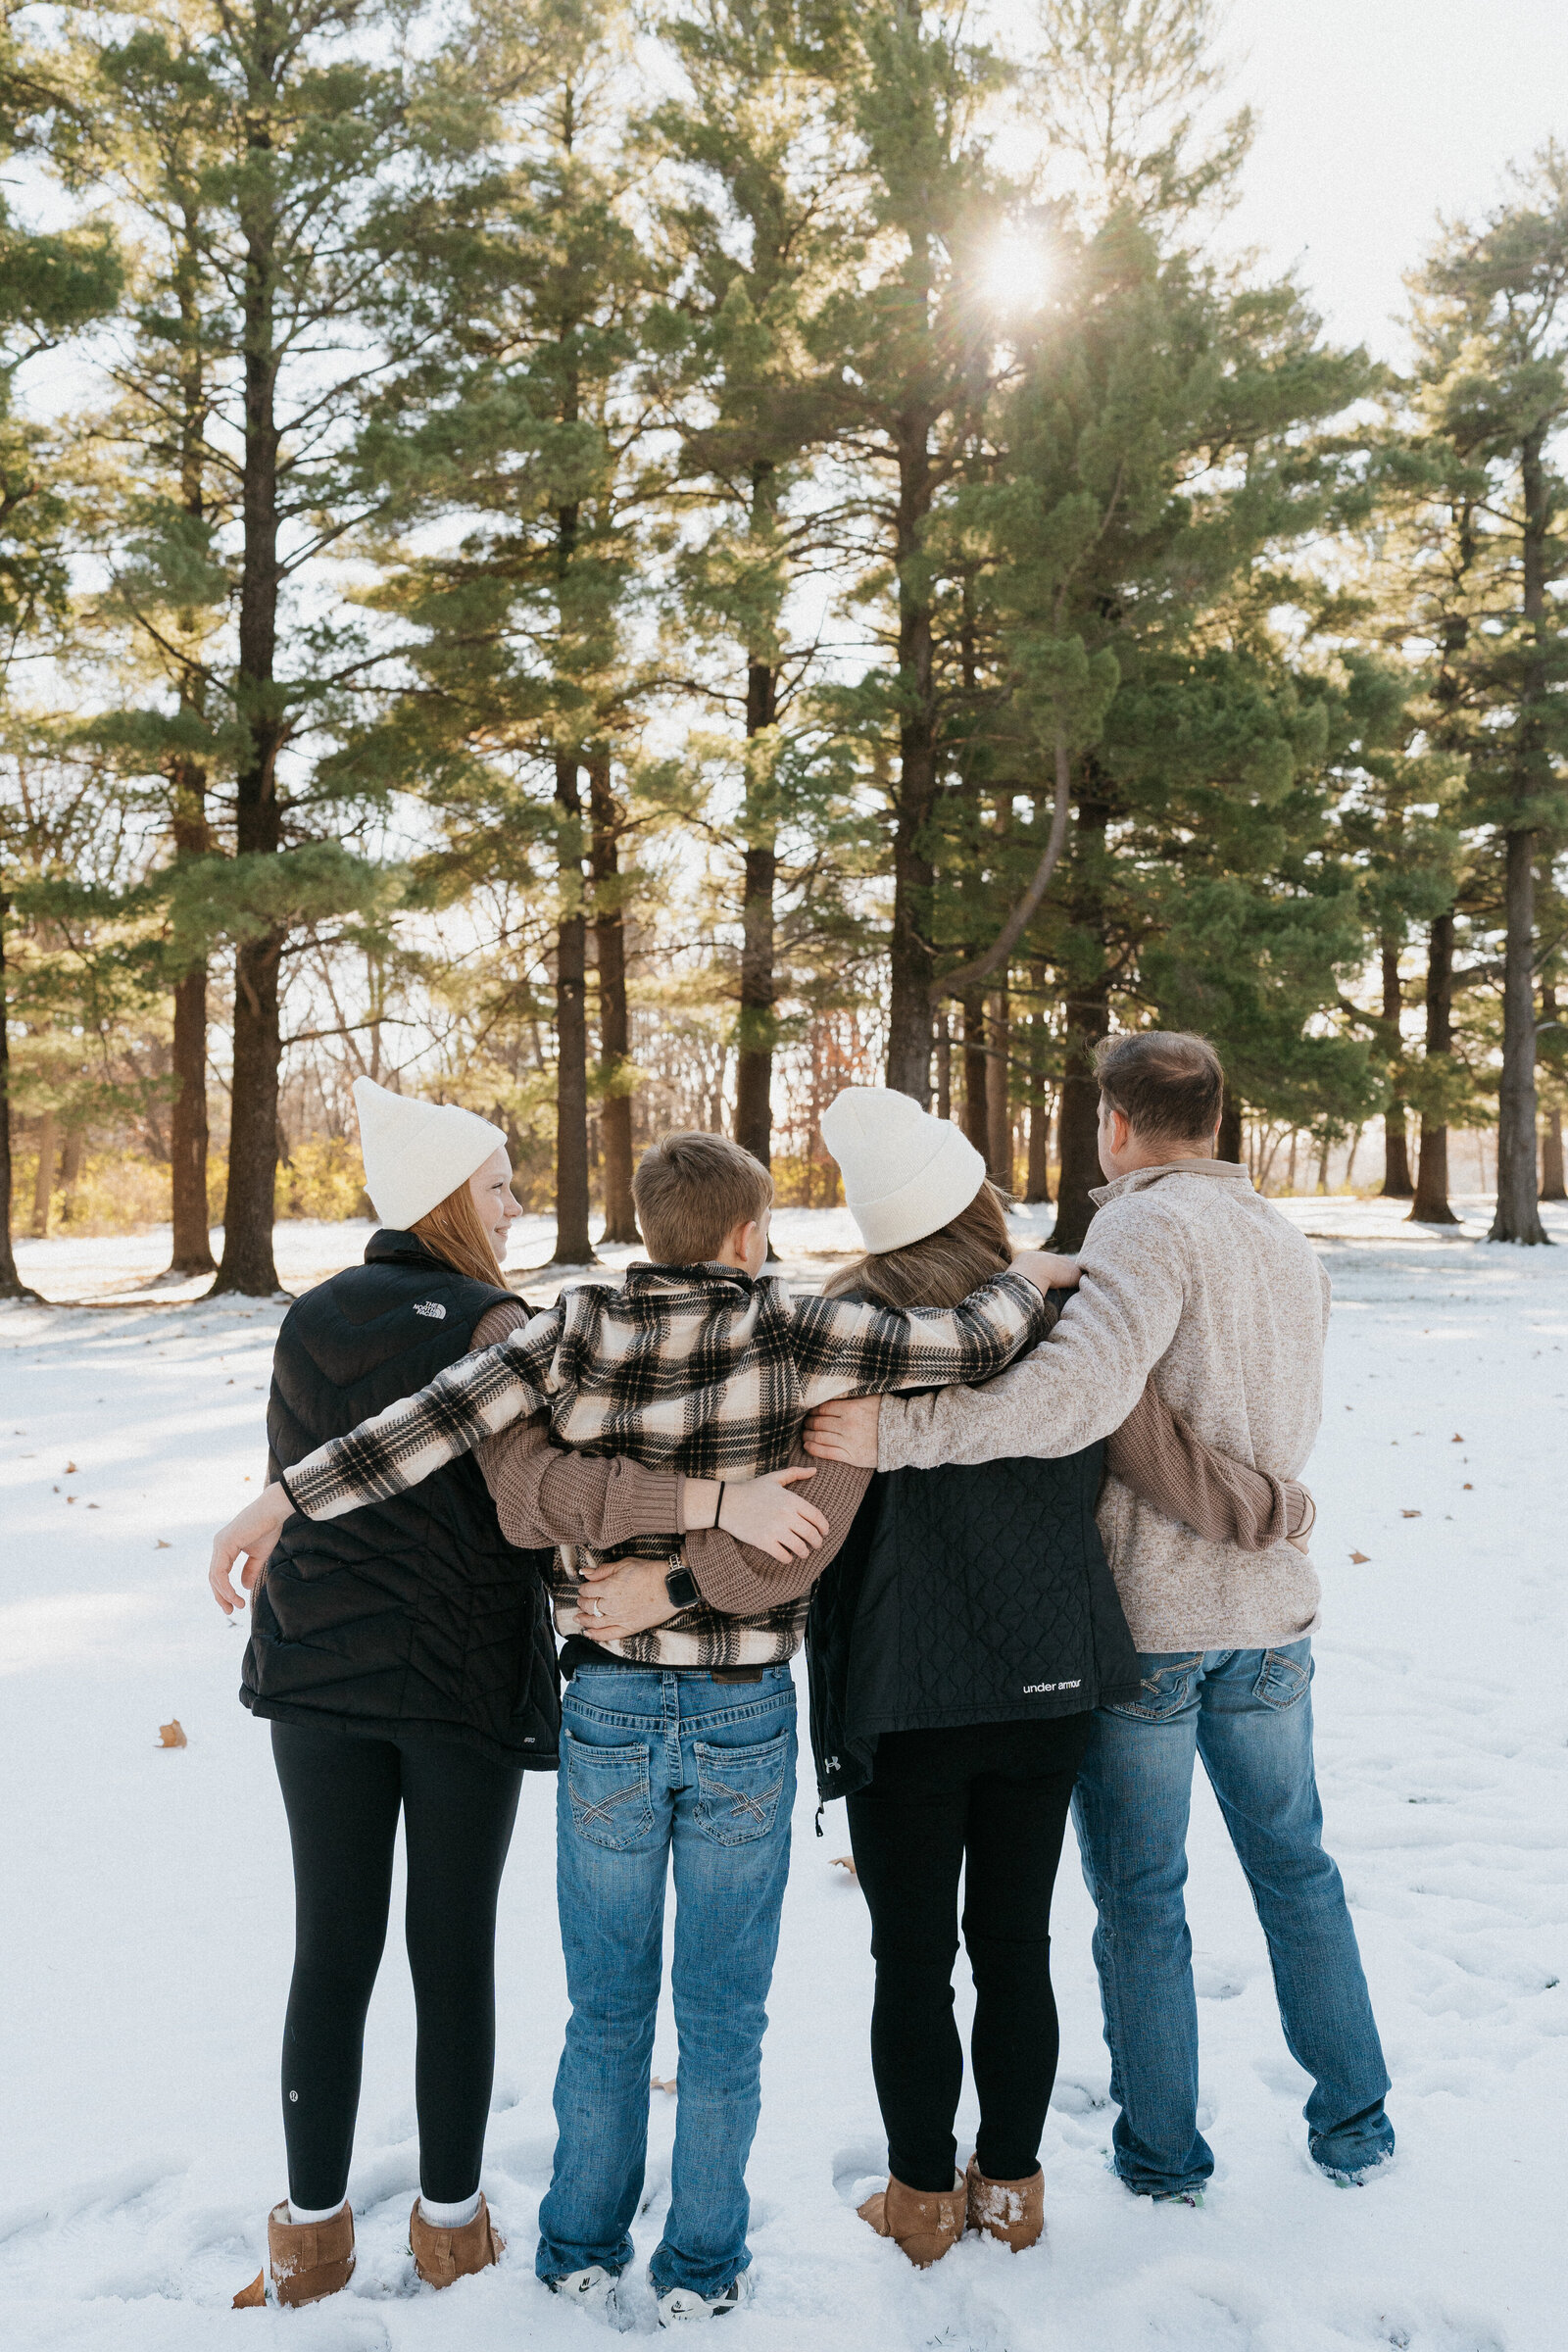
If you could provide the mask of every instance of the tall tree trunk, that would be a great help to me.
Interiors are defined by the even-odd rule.
[[[901,419],[897,435],[900,486],[895,547],[899,607],[900,777],[895,803],[894,900],[890,959],[888,1085],[927,1105],[930,1098],[933,871],[930,835],[938,780],[932,614],[929,586],[918,563],[923,527],[934,493],[928,419],[923,411]]]
[[[34,1185],[31,1230],[33,1239],[48,1238],[55,1179],[59,1130],[56,1111],[49,1109],[42,1114]]]
[[[12,1234],[13,1208],[13,1166],[9,1082],[10,1073],[8,1027],[9,1000],[6,973],[5,920],[12,908],[9,897],[0,892],[0,1198],[3,1201],[3,1218],[0,1222],[0,1298],[33,1299],[39,1296],[22,1282],[15,1261]]]
[[[61,1217],[62,1226],[74,1222],[76,1212],[76,1196],[86,1145],[86,1133],[83,1127],[76,1125],[67,1129],[62,1153],[60,1177],[63,1194]]]
[[[776,725],[777,667],[759,648],[749,651],[746,714],[748,752],[739,1010],[737,1026],[735,1139],[765,1167],[770,1167],[772,1059],[776,1041],[774,956],[777,857],[772,779],[754,769],[751,746]],[[776,500],[776,470],[770,462],[760,461],[753,466],[752,534],[768,535],[773,527]]]
[[[1382,1190],[1384,1198],[1411,1199],[1413,1192],[1408,1156],[1405,1104],[1399,1101],[1391,1101],[1385,1111],[1385,1175]],[[1382,1014],[1385,1050],[1392,1059],[1401,1052],[1402,991],[1398,967],[1399,942],[1385,935],[1381,950],[1383,1008]]]
[[[1538,1210],[1535,1057],[1535,997],[1532,966],[1534,948],[1534,834],[1520,830],[1506,835],[1506,920],[1504,965],[1504,1026],[1497,1132],[1497,1182],[1494,1216],[1488,1240],[1540,1246],[1547,1241]]]
[[[1009,1085],[1010,1034],[1008,997],[1004,988],[991,995],[988,1022],[989,1065],[987,1080],[988,1132],[986,1154],[991,1182],[1010,1195],[1013,1189],[1010,1090]]]
[[[1227,1083],[1224,1092],[1216,1144],[1216,1157],[1223,1162],[1242,1164],[1244,1159],[1243,1105],[1233,1087]]]
[[[597,754],[588,764],[591,828],[590,867],[594,888],[594,921],[599,982],[600,1035],[600,1116],[606,1242],[634,1243],[640,1239],[631,1193],[633,1167],[628,1011],[625,975],[624,917],[618,869],[620,815],[612,792],[609,756]]]
[[[207,1182],[209,1132],[206,1093],[207,998],[208,978],[205,961],[176,981],[173,993],[173,1074],[175,1090],[171,1116],[172,1200],[172,1250],[170,1272],[185,1276],[199,1275],[214,1271],[208,1216]]]
[[[965,991],[960,1003],[963,1015],[963,1065],[964,1087],[963,1130],[970,1143],[985,1156],[988,1152],[990,1129],[989,1106],[989,1071],[983,988]]]
[[[171,1109],[172,1237],[171,1273],[193,1277],[214,1272],[207,1194],[209,1131],[206,1086],[208,963],[207,953],[174,980],[172,1069],[174,1089]],[[187,220],[175,278],[181,329],[179,371],[180,499],[184,514],[199,527],[205,519],[207,394],[200,296],[201,262],[192,223]],[[198,760],[180,757],[172,764],[172,827],[176,862],[208,856],[212,845],[206,810],[207,772]],[[180,707],[198,720],[205,716],[205,679],[196,662],[189,663],[180,679]],[[183,619],[186,642],[194,635],[194,612]]]
[[[1560,1200],[1568,1197],[1564,1185],[1564,1158],[1561,1111],[1554,1105],[1547,1109],[1542,1140],[1542,1176],[1540,1196],[1542,1200]],[[1548,979],[1542,986],[1542,1021],[1555,1028],[1558,1018],[1558,1006],[1554,985]]]
[[[587,1122],[586,928],[582,880],[582,816],[576,757],[557,759],[555,771],[562,906],[557,937],[557,1030],[558,1050],[555,1263],[581,1266],[595,1261],[589,1234],[589,1188]]]
[[[1452,963],[1454,926],[1451,911],[1435,917],[1430,928],[1426,989],[1426,1057],[1429,1064],[1446,1065],[1451,1057]],[[1459,1221],[1448,1200],[1448,1140],[1446,1124],[1434,1121],[1423,1111],[1420,1124],[1418,1173],[1411,1221],[1455,1225]]]
[[[945,1007],[937,1014],[935,1047],[937,1098],[936,1115],[944,1121],[952,1118],[952,1046],[949,1016]]]
[[[1038,963],[1032,969],[1035,1007],[1030,1020],[1029,1127],[1025,1200],[1031,1203],[1049,1202],[1049,1144],[1051,1107],[1046,1066],[1049,1035],[1047,1017],[1044,1006],[1045,969]]]
[[[1099,1089],[1092,1050],[1109,1033],[1109,976],[1102,948],[1101,969],[1072,975],[1064,1007],[1066,1034],[1058,1127],[1060,1168],[1054,1249],[1070,1251],[1080,1246],[1095,1212],[1090,1191],[1104,1181],[1098,1154]],[[1071,904],[1073,929],[1102,944],[1104,925],[1102,870],[1109,809],[1102,801],[1086,798],[1079,802]]]
[[[171,1112],[172,1208],[172,1273],[189,1277],[213,1272],[207,1195],[209,1129],[206,1088],[208,969],[205,956],[174,982],[172,1068],[174,1090]],[[196,762],[179,761],[173,773],[175,859],[193,858],[207,854],[211,844],[205,810],[206,773]]]
[[[1537,833],[1521,824],[1506,833],[1505,930],[1503,1000],[1504,1014],[1497,1137],[1497,1190],[1490,1240],[1537,1246],[1547,1242],[1538,1209],[1534,894]],[[1551,494],[1544,459],[1544,427],[1526,435],[1521,449],[1523,610],[1535,645],[1527,665],[1515,799],[1520,806],[1550,788],[1551,778],[1542,733],[1546,688],[1544,646],[1547,543],[1551,520]]]
[[[1542,1147],[1542,1173],[1541,1200],[1556,1201],[1568,1199],[1568,1193],[1565,1189],[1565,1167],[1561,1112],[1554,1106],[1547,1111]]]
[[[251,191],[242,201],[246,255],[242,317],[244,367],[243,547],[238,629],[237,701],[243,734],[236,776],[236,847],[240,858],[277,854],[282,844],[276,767],[284,731],[274,689],[278,592],[278,431],[275,414],[277,356],[274,346],[275,237],[269,122],[258,110],[250,133]],[[211,1294],[272,1295],[279,1289],[272,1250],[280,1045],[278,1009],[280,960],[285,935],[281,927],[242,942],[236,951],[231,1114],[222,1259]]]

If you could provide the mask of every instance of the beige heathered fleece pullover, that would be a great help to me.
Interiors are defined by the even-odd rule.
[[[1151,1374],[1159,1395],[1204,1442],[1279,1478],[1298,1476],[1321,1419],[1322,1361],[1330,1299],[1328,1277],[1307,1242],[1255,1192],[1244,1168],[1228,1162],[1186,1159],[1133,1171],[1093,1194],[1100,1208],[1080,1253],[1083,1282],[1049,1337],[1030,1355],[981,1387],[881,1400],[879,1468],[931,1467],[1031,1454],[1064,1456],[1119,1428]],[[1260,1552],[1205,1540],[1138,1496],[1111,1475],[1106,1481],[1098,1520],[1135,1643],[1143,1653],[1264,1647],[1298,1640],[1317,1624],[1321,1589],[1309,1558],[1283,1541]]]

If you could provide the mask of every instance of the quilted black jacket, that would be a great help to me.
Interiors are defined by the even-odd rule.
[[[257,1715],[381,1737],[452,1739],[505,1764],[549,1769],[557,1762],[560,1716],[556,1650],[542,1578],[551,1554],[514,1548],[505,1541],[478,1464],[465,1455],[409,1492],[319,1524],[296,1515],[286,1522],[257,1595],[239,1696]],[[513,1294],[466,1278],[429,1253],[412,1234],[384,1229],[370,1237],[365,1262],[309,1291],[290,1308],[277,1338],[268,1419],[270,1466],[287,1468],[316,1446],[424,1385],[470,1348],[473,1330],[490,1307]]]
[[[1138,1686],[1137,1659],[1095,1521],[1104,1450],[1098,1445],[1062,1459],[1016,1458],[984,1465],[900,1471],[874,1478],[844,1546],[815,1589],[807,1635],[812,1740],[822,1799],[851,1794],[870,1781],[878,1738],[888,1732],[1055,1717],[1081,1712]]]

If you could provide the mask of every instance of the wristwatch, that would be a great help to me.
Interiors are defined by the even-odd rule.
[[[672,1606],[680,1611],[696,1605],[701,1596],[694,1578],[684,1562],[678,1560],[670,1566],[665,1578],[665,1590]]]

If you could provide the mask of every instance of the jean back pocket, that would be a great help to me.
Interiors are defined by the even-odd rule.
[[[650,1777],[650,1744],[640,1740],[602,1746],[590,1744],[564,1727],[562,1758],[575,1832],[586,1840],[607,1848],[622,1850],[648,1838],[654,1823]]]
[[[1281,1649],[1270,1649],[1264,1652],[1259,1673],[1253,1687],[1253,1697],[1267,1707],[1279,1711],[1294,1705],[1307,1690],[1311,1677],[1310,1664],[1302,1662]]]
[[[790,1767],[792,1733],[788,1729],[767,1741],[755,1746],[720,1746],[697,1740],[693,1745],[698,1781],[698,1799],[693,1817],[703,1833],[720,1845],[735,1845],[767,1836],[774,1824]]]
[[[1192,1704],[1197,1675],[1202,1666],[1202,1652],[1177,1658],[1143,1675],[1136,1696],[1107,1703],[1105,1712],[1148,1722],[1168,1721]]]

